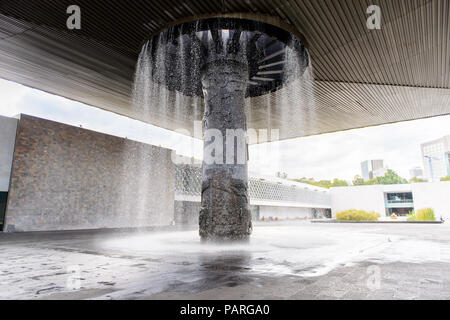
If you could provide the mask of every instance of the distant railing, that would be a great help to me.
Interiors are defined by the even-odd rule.
[[[387,200],[387,203],[390,204],[406,203],[413,203],[413,199],[400,199],[398,200]]]

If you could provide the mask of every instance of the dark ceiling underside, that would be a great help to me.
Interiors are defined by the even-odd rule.
[[[296,113],[295,125],[281,131],[281,139],[440,115],[450,113],[450,36],[449,11],[450,1],[442,0],[218,0],[157,1],[153,0],[117,1],[2,0],[0,4],[0,77],[11,80],[170,129],[184,128],[193,129],[189,111],[170,121],[162,121],[158,115],[149,118],[132,110],[129,103],[134,67],[142,44],[153,32],[177,20],[192,16],[241,12],[254,13],[278,17],[303,34],[307,41],[314,70],[314,92],[316,99],[315,109]],[[272,109],[268,125],[267,109],[261,106],[264,102],[256,100],[251,103],[252,117],[249,128],[282,127],[283,115]],[[82,30],[69,31],[66,27],[66,8],[74,3],[81,7]],[[366,27],[367,7],[373,4],[380,5],[382,12],[382,30],[370,30]],[[291,96],[292,103],[302,97]],[[282,90],[274,95],[284,94]]]

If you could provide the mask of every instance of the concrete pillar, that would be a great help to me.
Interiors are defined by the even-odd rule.
[[[245,141],[246,124],[245,105],[246,80],[248,76],[247,66],[238,60],[228,59],[220,59],[208,63],[204,66],[202,74],[202,83],[205,102],[205,111],[203,120],[205,135],[201,208],[199,222],[201,240],[223,241],[230,240],[247,240],[252,228],[250,211],[248,205],[247,145]]]

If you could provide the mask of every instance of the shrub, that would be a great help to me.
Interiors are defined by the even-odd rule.
[[[407,220],[410,221],[416,221],[417,219],[416,220],[416,215],[414,210],[412,210],[407,216]]]
[[[377,221],[380,216],[381,215],[375,212],[367,212],[363,210],[359,210],[351,209],[352,210],[347,210],[339,212],[336,215],[337,220],[356,221]]]
[[[435,221],[436,219],[435,220],[434,210],[430,208],[424,208],[417,211],[415,215],[415,220],[418,221]]]

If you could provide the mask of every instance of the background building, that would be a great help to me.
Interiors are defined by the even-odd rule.
[[[415,168],[411,168],[409,172],[410,174],[410,178],[413,179],[413,178],[422,179],[424,178],[424,173],[422,168],[420,167],[413,167]]]
[[[450,175],[450,136],[445,136],[441,138],[421,144],[422,156],[425,170],[425,174],[428,181],[439,181],[443,177]]]
[[[249,172],[249,201],[253,216],[253,220],[269,219],[307,219],[327,217],[331,217],[330,191],[328,189],[307,184],[269,176],[265,176]],[[201,164],[176,164],[175,209],[175,221],[184,224],[197,224],[200,207],[200,201],[202,178],[202,173]]]
[[[353,209],[378,212],[382,216],[389,216],[393,213],[402,216],[406,215],[411,211],[426,208],[431,208],[435,211],[435,215],[438,220],[441,216],[445,219],[450,219],[450,199],[448,196],[450,193],[450,182],[435,182],[433,183],[421,183],[390,185],[381,185],[359,186],[331,188],[331,203],[333,217],[338,212]]]
[[[362,179],[363,177],[364,181],[370,180],[380,176],[384,176],[387,170],[384,166],[384,161],[382,160],[367,160],[361,163],[361,165]]]

